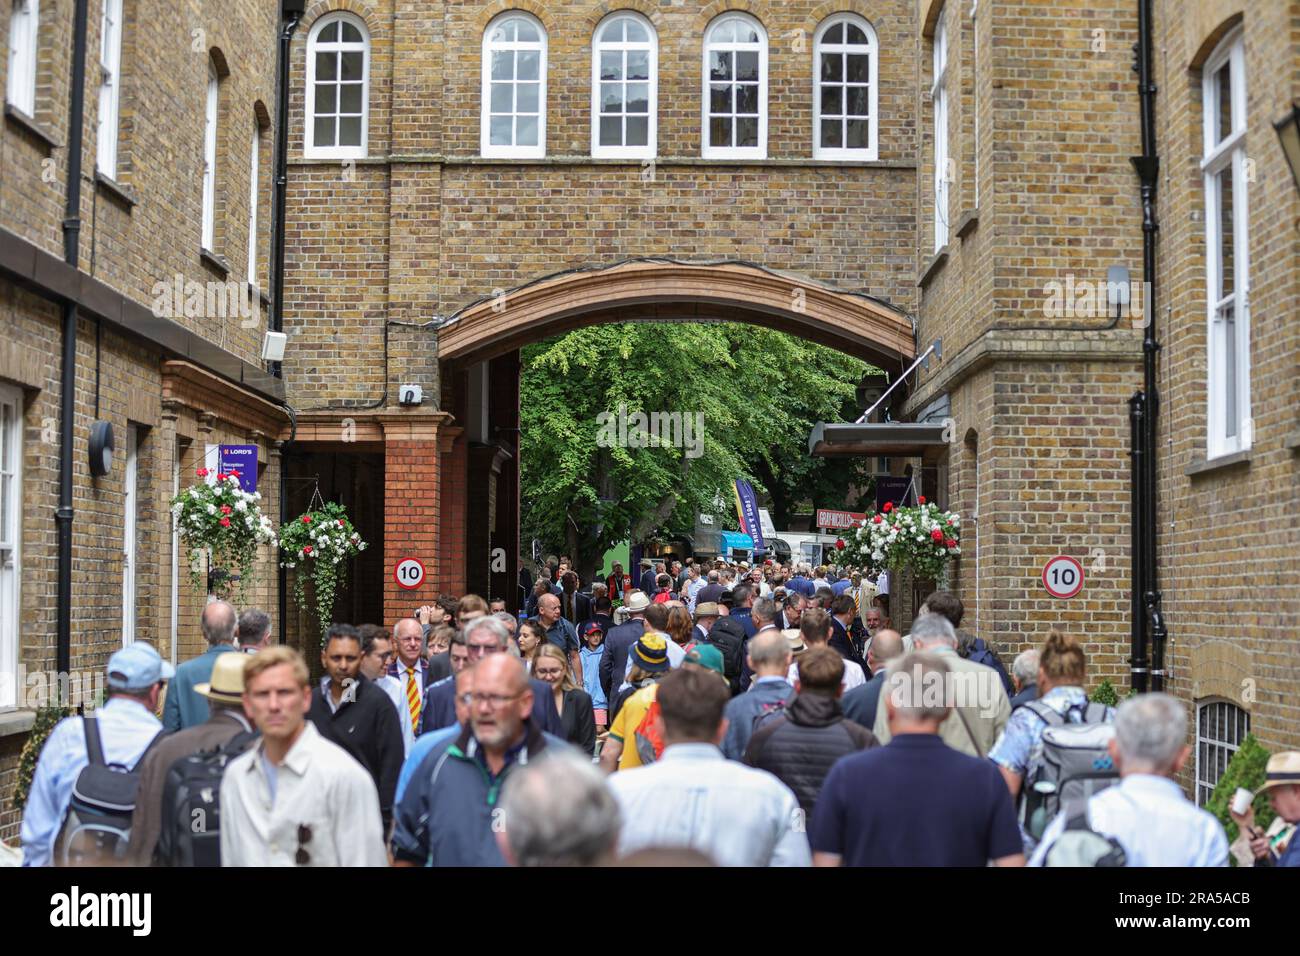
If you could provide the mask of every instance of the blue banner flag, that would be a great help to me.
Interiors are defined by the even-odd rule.
[[[741,529],[753,539],[755,551],[766,551],[755,493],[751,483],[738,478],[734,483],[735,487],[737,511]]]

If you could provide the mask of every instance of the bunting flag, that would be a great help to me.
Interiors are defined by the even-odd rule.
[[[735,488],[737,512],[741,528],[746,533],[753,539],[755,551],[766,551],[755,493],[751,484],[743,479],[737,479],[734,483]]]

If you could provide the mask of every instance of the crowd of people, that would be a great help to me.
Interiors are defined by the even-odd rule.
[[[952,592],[931,593],[904,635],[891,626],[887,581],[823,566],[729,563],[648,565],[636,582],[619,567],[585,591],[566,561],[526,585],[525,613],[515,616],[501,599],[443,597],[388,626],[333,624],[324,637],[315,680],[302,653],[276,642],[266,613],[213,600],[201,613],[207,652],[174,668],[139,640],[111,655],[106,702],[92,713],[59,722],[41,751],[21,823],[25,865],[427,866],[648,864],[765,866],[1226,865],[1230,846],[1220,821],[1188,800],[1176,778],[1189,756],[1186,707],[1163,693],[1143,694],[1114,707],[1089,702],[1087,660],[1081,643],[1055,631],[1005,668],[992,646],[962,628],[964,607]],[[1270,759],[1264,784],[1278,819],[1263,833],[1248,806],[1233,809],[1240,835],[1231,850],[1241,864],[1300,866],[1300,753],[1277,753]]]

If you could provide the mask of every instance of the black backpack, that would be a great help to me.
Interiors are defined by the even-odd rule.
[[[161,827],[154,855],[154,863],[161,866],[220,867],[220,790],[223,775],[228,764],[247,749],[258,737],[257,731],[245,731],[238,734],[224,745],[179,758],[168,769],[163,788]]]
[[[131,833],[133,815],[140,781],[138,770],[145,757],[165,732],[160,730],[133,767],[106,763],[97,718],[87,715],[82,721],[89,764],[80,772],[74,784],[70,803],[58,839],[55,861],[58,866],[98,866],[122,864],[125,860]]]
[[[739,693],[739,680],[744,659],[744,651],[746,636],[742,624],[725,616],[717,619],[707,635],[700,639],[700,643],[710,644],[716,647],[722,655],[725,675],[733,696]]]

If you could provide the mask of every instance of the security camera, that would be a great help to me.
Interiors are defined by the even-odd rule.
[[[422,388],[418,385],[402,385],[399,389],[399,404],[403,406],[417,406],[422,404]]]

